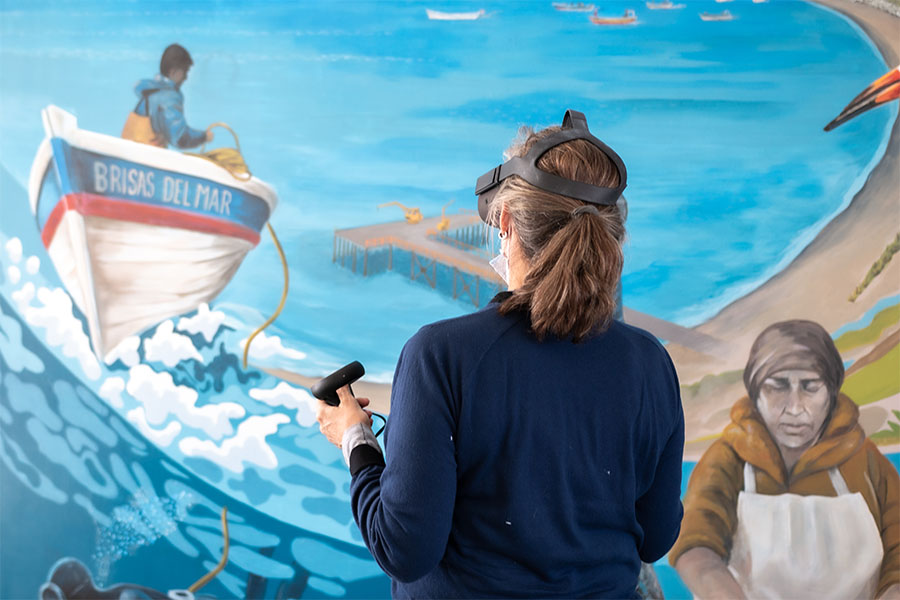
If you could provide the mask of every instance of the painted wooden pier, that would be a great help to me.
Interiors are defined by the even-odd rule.
[[[426,218],[415,224],[398,221],[346,229],[336,230],[334,236],[333,261],[364,276],[395,269],[395,249],[409,253],[409,276],[412,281],[421,280],[433,288],[441,287],[455,299],[461,297],[469,300],[477,307],[487,304],[496,292],[505,289],[505,284],[489,265],[491,254],[485,248],[485,236],[490,235],[488,230],[475,212],[464,212],[446,217]],[[624,307],[625,321],[650,332],[659,338],[714,357],[726,351],[727,343],[697,331]]]
[[[385,270],[395,270],[395,249],[410,253],[410,280],[422,280],[433,288],[438,286],[438,269],[449,271],[446,279],[452,282],[448,290],[454,299],[462,297],[470,300],[476,307],[486,304],[494,294],[484,293],[488,289],[505,290],[505,284],[488,263],[489,257],[483,248],[488,231],[476,212],[465,212],[444,217],[426,218],[415,224],[399,221],[338,230],[334,233],[333,261],[366,277]],[[380,260],[373,260],[377,253]]]

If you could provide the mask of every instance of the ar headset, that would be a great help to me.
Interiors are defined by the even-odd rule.
[[[475,193],[478,197],[478,212],[483,221],[496,228],[498,223],[489,221],[489,207],[503,180],[516,175],[532,185],[548,192],[555,193],[595,205],[616,206],[626,186],[627,174],[624,163],[617,153],[604,143],[590,133],[584,113],[569,109],[565,114],[560,131],[551,134],[534,144],[524,156],[513,158],[479,177],[475,187]],[[603,187],[567,179],[547,172],[538,168],[538,160],[551,148],[575,139],[582,139],[601,150],[614,164],[619,174],[620,184],[615,188]],[[624,214],[624,201],[620,207]]]

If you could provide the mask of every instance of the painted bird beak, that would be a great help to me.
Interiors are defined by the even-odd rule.
[[[900,65],[887,73],[872,83],[846,106],[837,117],[825,126],[824,130],[829,131],[860,114],[886,102],[900,97]]]

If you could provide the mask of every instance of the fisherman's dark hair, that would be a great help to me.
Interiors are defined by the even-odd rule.
[[[171,44],[163,52],[160,63],[160,73],[166,77],[172,70],[181,68],[186,70],[193,65],[193,61],[187,50],[179,44]]]

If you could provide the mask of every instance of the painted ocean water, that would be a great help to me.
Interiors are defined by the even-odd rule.
[[[696,13],[721,9],[711,2],[691,2],[681,11],[652,11],[624,2],[603,3],[605,15],[637,8],[638,25],[598,29],[584,15],[557,13],[548,2],[470,3],[453,2],[215,3],[36,2],[0,4],[0,331],[2,460],[4,496],[28,498],[47,524],[69,532],[53,549],[39,544],[29,528],[10,529],[22,507],[3,501],[4,553],[24,547],[16,580],[3,579],[2,591],[29,597],[56,557],[77,556],[108,582],[145,580],[145,585],[184,587],[216,563],[221,549],[215,506],[228,504],[239,525],[227,574],[209,593],[240,596],[270,580],[301,590],[303,596],[385,595],[386,583],[366,554],[349,512],[347,470],[313,425],[310,395],[255,369],[238,369],[240,342],[276,307],[281,290],[280,265],[271,241],[264,238],[213,306],[170,320],[124,343],[107,365],[97,361],[38,237],[24,191],[32,158],[43,135],[38,111],[51,102],[76,114],[82,128],[116,135],[134,102],[132,83],[155,72],[161,48],[175,40],[187,46],[196,61],[185,87],[187,119],[195,128],[223,120],[235,129],[252,172],[277,187],[281,202],[272,219],[291,265],[291,294],[284,314],[254,347],[251,361],[317,375],[357,358],[377,377],[387,382],[403,342],[424,323],[473,310],[397,273],[364,278],[331,263],[334,229],[401,219],[399,208],[377,206],[394,200],[435,217],[452,198],[450,209],[474,208],[474,178],[496,164],[519,124],[555,125],[569,106],[585,112],[593,131],[621,154],[629,167],[629,238],[623,282],[626,306],[689,326],[777,271],[850,199],[883,152],[896,107],[875,110],[827,134],[821,129],[861,88],[888,69],[871,43],[845,18],[806,2],[731,3],[732,23],[702,23]],[[427,21],[425,6],[447,10],[487,9],[487,18],[469,23]],[[145,578],[172,567],[197,573],[189,582]],[[663,580],[672,598],[678,581]],[[216,142],[230,142],[220,129]]]
[[[639,10],[638,26],[597,28],[582,14],[561,14],[542,1],[487,4],[488,18],[470,23],[428,21],[422,3],[379,2],[162,4],[146,3],[33,3],[5,10],[2,25],[3,108],[0,162],[22,184],[42,133],[38,110],[52,102],[78,115],[80,127],[116,135],[134,102],[132,83],[155,72],[160,48],[177,39],[189,47],[196,63],[184,88],[188,121],[197,128],[221,120],[235,128],[251,170],[276,186],[282,201],[273,218],[291,264],[292,295],[276,329],[319,365],[336,366],[347,361],[348,348],[374,372],[388,378],[402,343],[423,323],[471,309],[391,274],[366,280],[331,265],[333,229],[402,219],[401,209],[377,205],[395,200],[433,217],[452,199],[450,210],[474,207],[473,180],[497,163],[519,124],[557,124],[568,106],[585,111],[593,130],[623,156],[629,169],[629,234],[623,300],[632,308],[683,324],[692,325],[777,271],[850,199],[881,154],[896,107],[874,111],[826,135],[822,128],[858,90],[887,69],[874,47],[850,21],[812,3],[794,2],[732,3],[738,19],[725,23],[702,22],[696,13],[717,10],[714,3],[695,2],[677,11]],[[272,243],[265,238],[217,302],[253,326],[275,307],[281,290],[280,266]],[[619,15],[628,3],[604,3],[604,13]],[[474,4],[448,3],[445,10],[473,8]],[[218,142],[231,142],[220,129]]]

